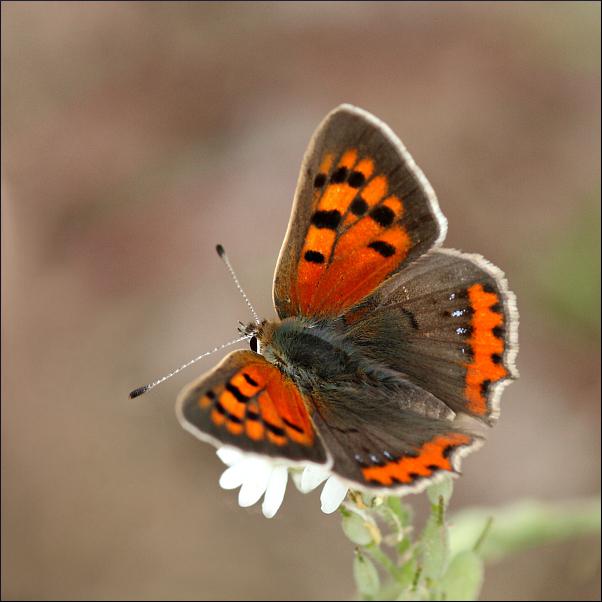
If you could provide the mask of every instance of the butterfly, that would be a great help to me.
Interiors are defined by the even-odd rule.
[[[479,446],[482,438],[462,417],[491,426],[499,416],[499,399],[505,385],[517,376],[516,364],[518,316],[514,297],[501,271],[480,256],[441,248],[448,227],[432,187],[398,138],[386,124],[362,109],[344,103],[328,114],[314,133],[303,160],[288,228],[275,271],[273,297],[278,319],[245,325],[242,332],[250,341],[250,349],[231,352],[215,368],[185,388],[177,399],[177,414],[182,425],[200,439],[218,446],[232,446],[249,453],[270,457],[294,466],[320,465],[354,489],[389,493],[421,489],[441,473],[458,473],[460,457]]]

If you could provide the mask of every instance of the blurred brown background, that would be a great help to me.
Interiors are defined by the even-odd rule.
[[[506,271],[521,311],[520,381],[506,389],[501,420],[484,448],[465,462],[452,507],[503,503],[529,496],[550,500],[594,494],[600,487],[599,251],[600,237],[600,5],[596,3],[42,3],[2,2],[2,599],[350,599],[354,594],[351,570],[352,547],[340,532],[339,518],[320,513],[318,495],[302,496],[290,486],[282,510],[269,522],[257,509],[238,509],[235,493],[220,490],[216,481],[223,468],[212,450],[179,428],[172,407],[179,388],[219,360],[214,356],[134,402],[126,400],[128,391],[161,375],[199,353],[233,337],[237,319],[249,320],[247,310],[214,251],[216,241],[224,244],[260,314],[272,317],[271,286],[274,266],[287,223],[300,162],[311,133],[326,112],[341,102],[352,102],[380,116],[399,134],[434,186],[450,225],[447,246],[483,254]],[[483,599],[599,599],[599,542],[593,538],[524,553],[488,570]]]

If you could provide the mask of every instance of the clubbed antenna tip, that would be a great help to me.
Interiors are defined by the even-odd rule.
[[[250,338],[250,335],[246,334],[231,341],[218,346],[211,350],[202,354],[166,375],[159,379],[153,382],[135,389],[129,393],[129,398],[132,399],[139,396],[170,378],[201,359],[218,351],[242,341]]]
[[[230,262],[225,250],[221,244],[216,245],[216,250],[219,256],[224,262],[232,277],[236,286],[243,297],[249,308],[257,325],[261,323],[258,315],[243,289]]]
[[[145,385],[134,390],[129,393],[129,399],[133,399],[141,395],[147,391],[149,387],[147,386],[149,385]]]

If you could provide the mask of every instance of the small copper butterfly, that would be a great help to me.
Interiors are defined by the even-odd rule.
[[[515,301],[502,272],[480,256],[441,248],[448,227],[432,187],[398,138],[386,124],[364,110],[345,104],[329,113],[313,135],[303,161],[288,229],[275,270],[273,297],[278,319],[244,325],[240,333],[250,340],[251,349],[231,352],[219,365],[184,389],[176,402],[180,424],[201,440],[287,461],[290,465],[321,465],[353,488],[390,493],[423,488],[435,475],[458,471],[460,457],[478,446],[482,438],[459,417],[464,415],[491,426],[499,416],[499,399],[505,385],[517,376],[516,364],[518,316]]]

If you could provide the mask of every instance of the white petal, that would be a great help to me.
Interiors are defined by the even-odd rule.
[[[241,461],[244,457],[244,453],[236,448],[224,446],[218,449],[216,453],[220,460],[226,465],[231,466]]]
[[[234,489],[242,485],[246,478],[246,471],[245,462],[243,461],[228,467],[222,474],[219,480],[219,485],[224,489]]]
[[[242,462],[245,466],[245,476],[239,493],[238,502],[241,507],[247,507],[253,505],[259,500],[266,490],[273,468],[273,464],[269,461],[253,458]]]
[[[322,512],[329,514],[337,510],[345,498],[348,490],[347,486],[334,476],[331,476],[325,484],[321,494],[321,508]]]
[[[330,472],[321,468],[313,466],[307,466],[304,470],[301,479],[301,485],[300,490],[304,493],[308,493],[317,487],[330,476]]]
[[[294,484],[298,491],[304,493],[301,482],[302,478],[303,470],[296,469],[292,469],[288,472]]]
[[[282,503],[284,498],[288,477],[288,472],[286,466],[281,466],[273,468],[268,484],[262,506],[262,512],[266,518],[271,518],[276,514]]]

